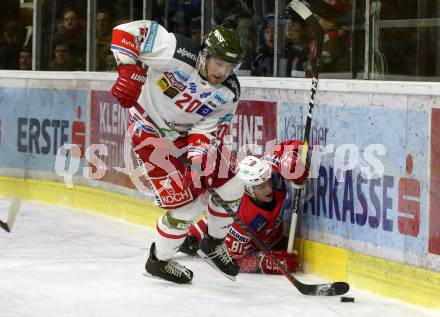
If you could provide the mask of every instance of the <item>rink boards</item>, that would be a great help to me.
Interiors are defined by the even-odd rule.
[[[359,287],[424,306],[440,307],[440,162],[440,85],[436,83],[421,83],[321,80],[316,98],[311,137],[312,148],[316,151],[326,149],[327,153],[312,165],[312,179],[307,186],[306,198],[300,212],[297,246],[302,254],[304,270],[336,279],[346,280]],[[23,73],[3,72],[0,83],[0,194],[10,197],[18,195],[25,199],[38,200],[92,210],[132,222],[153,227],[161,211],[149,202],[150,196],[140,192],[129,175],[130,155],[129,146],[124,145],[124,134],[127,124],[127,113],[108,92],[116,75],[97,73]],[[236,116],[224,119],[231,121],[231,127],[225,140],[231,150],[239,156],[247,154],[261,155],[272,140],[302,139],[310,86],[310,80],[243,78],[241,99]],[[67,187],[56,166],[58,149],[62,144],[76,144],[80,151],[79,166],[74,169],[73,188]],[[97,170],[86,153],[92,144],[104,144],[108,152],[97,155],[103,162]],[[370,177],[365,173],[375,162],[383,169],[379,176]]]

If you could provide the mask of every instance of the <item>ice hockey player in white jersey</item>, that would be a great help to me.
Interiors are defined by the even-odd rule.
[[[170,33],[155,21],[142,20],[120,25],[113,29],[111,48],[118,64],[118,77],[111,91],[123,108],[129,108],[129,132],[137,159],[145,171],[147,184],[155,196],[157,204],[168,211],[157,222],[157,231],[145,268],[149,274],[177,283],[189,283],[193,277],[193,272],[175,261],[173,257],[186,237],[188,229],[208,204],[208,232],[201,244],[201,251],[208,256],[209,263],[231,279],[235,279],[240,266],[230,257],[224,244],[227,228],[232,220],[224,209],[213,201],[206,190],[208,186],[214,189],[234,211],[244,191],[243,185],[229,168],[228,162],[222,162],[222,140],[235,112],[240,95],[240,86],[234,71],[239,68],[242,52],[238,34],[234,31],[218,25],[205,37],[202,46],[178,34]],[[184,165],[160,135],[164,135],[184,152],[191,165],[191,169]],[[144,116],[137,110],[140,106],[148,116]]]

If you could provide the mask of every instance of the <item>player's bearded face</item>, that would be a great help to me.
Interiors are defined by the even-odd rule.
[[[207,80],[210,84],[215,85],[219,84],[225,80],[233,71],[235,65],[231,63],[222,60],[214,56],[210,56],[207,60]]]
[[[268,180],[261,184],[253,187],[253,192],[255,196],[255,199],[262,202],[271,202],[273,199],[273,194],[272,181],[270,177]]]

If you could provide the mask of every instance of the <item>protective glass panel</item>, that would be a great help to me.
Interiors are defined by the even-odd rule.
[[[8,0],[1,3],[0,18],[0,69],[21,70],[32,70],[32,36],[33,14],[33,1]]]
[[[323,29],[325,34],[321,58],[320,73],[322,78],[355,78],[363,74],[364,47],[365,29],[363,20],[365,1],[337,0],[333,1],[307,1],[308,6]],[[316,45],[315,35],[309,27],[299,16],[295,17],[287,16],[285,11],[287,4],[291,1],[280,0],[279,4],[278,41],[277,75],[281,77],[312,77],[310,59],[311,61]]]
[[[440,75],[440,48],[438,44],[438,40],[440,33],[440,3],[436,1],[421,0],[404,2],[400,1],[371,1],[370,6],[370,69],[369,79],[437,81]]]
[[[170,32],[177,33],[193,39],[195,41],[201,43],[201,0],[181,1],[183,0],[170,0],[166,1],[160,0],[155,0],[151,2],[151,20],[155,20],[163,26]]]
[[[112,28],[120,24],[142,19],[143,15],[143,1],[141,0],[132,1],[124,0],[109,1],[99,0],[97,3],[95,23],[96,34],[95,39],[95,63],[97,71],[116,71],[116,63],[112,53],[110,50],[111,40]]]
[[[241,66],[237,73],[242,76],[245,75],[251,75],[254,69],[254,60],[256,56],[256,51],[258,44],[258,39],[257,26],[261,19],[261,13],[262,1],[228,0],[211,0],[211,5],[209,6],[212,10],[212,19],[215,25],[222,25],[235,30],[238,32],[240,39],[240,43],[243,50],[243,56]],[[204,31],[209,33],[209,29]]]
[[[41,25],[42,29],[41,40],[41,57],[40,64],[41,70],[60,71],[77,71],[86,69],[86,60],[87,22],[87,0],[73,1],[54,0],[52,1],[43,1],[41,5]]]

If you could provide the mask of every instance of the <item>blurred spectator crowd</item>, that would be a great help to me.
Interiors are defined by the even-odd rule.
[[[213,13],[211,24],[216,25],[220,24],[235,29],[239,33],[244,54],[240,71],[242,75],[262,76],[301,77],[309,77],[311,68],[310,61],[314,53],[313,34],[304,22],[286,17],[279,18],[277,30],[275,24],[275,1],[235,0],[211,0],[211,9]],[[321,71],[328,72],[336,72],[349,71],[350,63],[350,38],[344,27],[351,23],[351,0],[308,0],[307,3],[316,15],[326,34],[323,52]],[[198,42],[201,42],[201,0],[158,0],[154,2],[152,19],[165,26],[171,32],[182,34]],[[275,51],[278,51],[278,62],[275,66]],[[276,31],[278,39],[275,44]],[[276,44],[278,49],[274,50]]]
[[[296,77],[308,77],[314,44],[313,35],[307,26],[301,20],[280,16],[277,29],[275,24],[274,1],[234,0],[212,0],[213,12],[212,19],[207,25],[221,24],[234,29],[239,33],[244,53],[241,69],[242,75]],[[61,0],[41,0],[42,25],[41,40],[41,55],[38,69],[56,71],[81,71],[86,69],[87,30],[86,25],[87,1]],[[32,69],[32,1],[27,7],[17,0],[1,0],[7,5],[0,18],[0,69],[15,69],[28,70]],[[344,27],[351,15],[350,0],[309,0],[308,3],[326,32],[321,71],[330,72],[349,71],[349,55],[350,40]],[[98,71],[114,71],[116,67],[110,48],[112,28],[119,24],[142,18],[142,1],[117,0],[111,3],[103,0],[97,2],[95,25],[95,52],[94,69]],[[151,2],[152,20],[156,20],[171,32],[182,34],[200,43],[202,38],[201,0],[156,0]],[[137,9],[132,3],[139,3]],[[274,53],[279,52],[276,59]]]
[[[0,12],[0,69],[9,69],[32,70],[32,6],[20,6],[20,2],[15,0],[2,0],[2,6]]]

